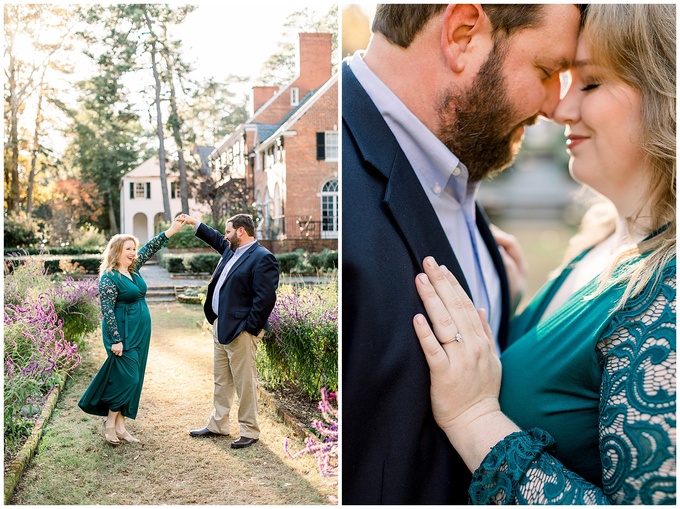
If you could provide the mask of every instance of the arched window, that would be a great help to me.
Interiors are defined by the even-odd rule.
[[[337,179],[332,179],[325,183],[321,192],[321,216],[322,226],[321,230],[322,238],[337,238],[339,230],[338,183]]]

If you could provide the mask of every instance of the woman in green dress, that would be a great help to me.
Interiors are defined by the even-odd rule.
[[[512,324],[508,345],[499,360],[483,311],[477,311],[448,270],[429,257],[415,282],[435,331],[420,314],[414,318],[414,325],[431,371],[433,416],[474,475],[468,494],[472,503],[541,504],[675,504],[676,291],[675,98],[675,4],[634,5],[590,4],[570,74],[572,84],[554,112],[554,120],[566,125],[572,177],[606,198],[606,205],[590,209],[561,272],[544,286]]]
[[[157,251],[167,244],[169,238],[183,227],[184,223],[176,219],[167,231],[161,233],[148,242],[137,251],[138,241],[136,237],[124,234],[115,235],[108,243],[100,269],[99,293],[101,306],[103,343],[108,357],[77,404],[86,413],[107,417],[103,424],[104,440],[113,445],[118,445],[122,440],[126,442],[140,442],[125,428],[125,417],[136,419],[143,384],[151,334],[151,320],[145,297],[148,287],[138,271]]]

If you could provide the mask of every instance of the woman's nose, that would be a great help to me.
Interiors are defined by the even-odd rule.
[[[578,121],[580,115],[579,92],[573,83],[569,83],[563,96],[559,101],[554,109],[553,120],[558,123],[563,125],[572,124]]]

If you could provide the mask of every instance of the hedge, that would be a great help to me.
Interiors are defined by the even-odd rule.
[[[24,256],[29,255],[33,256],[38,255],[70,255],[93,254],[102,254],[106,246],[99,247],[87,248],[72,246],[65,246],[63,247],[50,247],[8,248],[4,248],[4,253],[5,257],[10,256]]]
[[[52,274],[60,273],[65,271],[72,272],[67,269],[76,269],[75,272],[84,272],[90,274],[97,274],[103,258],[101,253],[95,254],[79,255],[75,256],[71,255],[38,255],[30,257],[43,261],[47,273]],[[5,258],[5,264],[7,272],[11,273],[15,265],[25,263],[29,257],[23,256],[11,256]],[[82,267],[79,271],[77,266]]]
[[[320,253],[309,253],[300,249],[294,252],[275,254],[281,274],[298,273],[317,273],[332,272],[338,269],[338,252],[333,250],[325,249]],[[160,265],[171,273],[212,273],[222,257],[216,252],[198,253],[173,253],[165,248],[158,252],[158,257]],[[44,261],[45,267],[51,274],[63,272],[78,272],[83,271],[89,274],[97,274],[102,260],[102,253],[93,254],[39,254],[30,256]],[[22,263],[27,259],[26,250],[20,254],[5,256],[5,264],[11,274],[13,264]],[[82,267],[79,271],[77,266]]]

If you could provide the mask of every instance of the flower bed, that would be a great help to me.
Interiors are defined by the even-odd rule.
[[[99,321],[99,309],[97,301],[97,280],[75,281],[69,278],[54,278],[47,275],[42,260],[28,259],[13,267],[13,272],[5,276],[4,345],[4,433],[5,461],[16,453],[31,432],[45,401],[54,388],[63,382],[66,375],[80,363],[79,347],[85,334],[97,328]]]
[[[338,391],[338,331],[337,316],[338,308],[337,281],[328,284],[309,286],[285,285],[280,288],[276,304],[269,318],[271,330],[263,339],[263,348],[258,351],[258,371],[266,386],[292,385],[313,400],[320,400],[322,387],[332,391]]]
[[[287,439],[284,447],[289,456],[293,458],[308,454],[313,455],[316,459],[320,474],[328,484],[337,484],[339,463],[338,454],[338,437],[339,433],[338,420],[338,409],[331,404],[337,397],[337,393],[328,393],[325,389],[321,389],[322,398],[317,407],[322,414],[322,420],[314,419],[312,426],[322,438],[321,443],[310,436],[305,439],[305,448],[295,453],[291,453],[289,447],[290,443]]]

